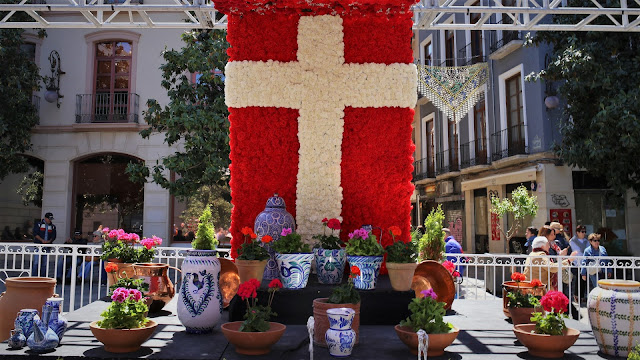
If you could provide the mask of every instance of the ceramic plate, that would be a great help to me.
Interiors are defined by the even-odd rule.
[[[240,281],[238,271],[236,265],[232,261],[223,258],[219,258],[221,265],[221,271],[220,276],[219,285],[223,299],[223,306],[226,308],[229,304],[230,300],[235,296],[239,287]]]
[[[419,292],[432,288],[438,296],[437,300],[446,304],[444,308],[450,309],[455,296],[455,285],[452,277],[446,268],[436,261],[428,260],[419,264],[415,270],[411,288],[415,291],[417,297],[423,297]]]

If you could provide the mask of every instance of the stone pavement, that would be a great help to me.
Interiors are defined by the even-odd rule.
[[[234,360],[247,359],[300,360],[309,359],[308,346],[308,334],[305,325],[289,325],[282,339],[273,348],[270,355],[251,357],[236,354],[232,345],[227,342],[219,329],[208,335],[188,335],[176,316],[176,297],[161,314],[153,318],[160,324],[152,338],[146,342],[140,352],[122,355],[106,353],[91,333],[88,326],[90,322],[99,318],[99,314],[108,304],[103,301],[97,301],[66,315],[71,325],[60,347],[51,353],[39,355],[31,353],[28,349],[10,351],[5,343],[0,346],[0,358],[7,359],[33,358],[48,359],[122,359],[139,358],[162,359],[199,359]],[[517,341],[501,310],[501,301],[497,299],[487,300],[460,300],[455,300],[447,319],[461,330],[457,339],[442,357],[428,359],[488,359],[492,360],[533,359]],[[397,337],[392,326],[361,326],[361,342],[354,350],[351,359],[416,359]],[[597,359],[608,358],[599,354],[597,345],[588,324],[567,319],[567,325],[578,329],[582,332],[577,342],[565,355],[565,359]],[[314,360],[332,359],[326,348],[314,347]],[[228,316],[226,310],[223,314],[223,322]]]

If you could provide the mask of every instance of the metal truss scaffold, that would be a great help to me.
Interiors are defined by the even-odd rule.
[[[620,6],[613,7],[596,0],[591,0],[591,6],[577,7],[566,6],[566,0],[515,0],[509,6],[503,5],[504,0],[482,0],[479,6],[460,0],[422,0],[414,6],[414,29],[427,30],[484,30],[529,31],[597,31],[640,32],[640,0],[620,0]],[[0,28],[100,28],[104,29],[125,28],[195,28],[218,29],[226,28],[227,18],[216,10],[213,3],[208,0],[20,0],[15,4],[0,4]],[[567,23],[559,24],[551,23],[551,15],[567,15]],[[17,18],[20,13],[28,15],[27,20]],[[470,15],[474,15],[474,22],[469,21]]]

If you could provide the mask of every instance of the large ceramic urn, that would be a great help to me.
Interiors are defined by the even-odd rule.
[[[178,317],[181,323],[185,326],[188,333],[202,334],[211,332],[220,320],[222,313],[223,301],[219,285],[219,280],[221,265],[214,250],[189,250],[187,255],[182,265],[182,280],[177,307]]]
[[[38,277],[12,277],[5,280],[6,291],[0,297],[0,341],[4,341],[8,339],[10,335],[10,330],[14,328],[14,322],[19,311],[26,308],[35,309],[41,309],[47,299],[53,296],[56,280],[52,278]]]
[[[284,199],[279,197],[277,193],[272,197],[267,200],[265,211],[264,209],[256,218],[254,226],[254,231],[260,240],[264,235],[271,235],[273,242],[277,241],[280,237],[283,228],[289,228],[295,231],[295,221],[292,215],[286,211],[286,205]],[[270,280],[278,277],[279,271],[275,256],[275,251],[268,245],[266,245],[270,255],[264,273],[263,279]]]
[[[638,306],[640,302],[640,282],[628,280],[598,280],[598,287],[593,288],[589,294],[587,303],[589,320],[593,331],[594,336],[602,353],[619,357],[626,357],[636,344],[640,343],[640,323],[635,319],[640,310]]]

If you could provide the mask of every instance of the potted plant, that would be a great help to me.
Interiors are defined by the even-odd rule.
[[[524,296],[531,294],[540,299],[545,292],[545,286],[538,285],[539,281],[534,284],[532,281],[526,281],[525,275],[521,273],[515,272],[511,275],[511,281],[506,281],[502,283],[503,312],[509,319],[511,315],[509,308],[509,301],[508,294],[514,292],[520,293]]]
[[[141,346],[153,333],[157,326],[157,323],[147,318],[145,314],[148,310],[145,300],[141,292],[135,289],[116,288],[111,296],[112,301],[107,309],[101,314],[102,320],[92,322],[89,327],[97,340],[104,344],[105,351],[117,353],[133,352],[139,350]]]
[[[280,277],[285,288],[290,289],[301,289],[307,286],[313,256],[309,244],[303,244],[300,234],[295,233],[291,228],[283,228],[280,239],[271,246],[277,252],[276,260]]]
[[[143,295],[149,291],[149,284],[141,278],[119,278],[114,284],[109,287],[108,296],[112,296],[114,291],[118,288],[133,289],[140,291]],[[109,263],[104,267],[109,275],[117,271],[118,267],[117,263]],[[151,297],[145,295],[145,301],[146,305],[150,308],[153,301]]]
[[[377,241],[376,236],[362,227],[349,234],[349,240],[346,246],[347,260],[351,266],[357,266],[362,274],[354,279],[354,284],[357,289],[368,290],[375,289],[377,279],[383,259],[384,249]]]
[[[437,301],[437,294],[431,289],[421,291],[423,296],[412,300],[408,308],[412,314],[395,326],[395,330],[401,341],[407,345],[413,354],[417,356],[418,350],[418,330],[424,330],[429,336],[427,357],[440,356],[444,354],[444,349],[454,341],[460,330],[451,324],[444,321],[445,310],[444,303]]]
[[[562,293],[557,291],[550,291],[544,295],[540,301],[544,313],[540,312],[533,313],[532,320],[535,324],[522,324],[514,326],[514,332],[519,341],[528,348],[528,351],[531,355],[545,358],[560,358],[564,356],[564,351],[574,344],[580,334],[579,330],[571,328],[567,328],[564,322],[569,302],[568,298]]]
[[[356,266],[350,266],[350,274],[347,283],[342,284],[334,288],[329,298],[317,298],[313,300],[314,332],[314,344],[324,347],[327,347],[325,336],[326,331],[329,329],[329,320],[327,314],[327,310],[335,308],[352,308],[355,312],[352,327],[356,334],[355,344],[358,344],[359,338],[360,311],[361,299],[359,292],[354,288],[354,279],[361,275],[360,269]]]
[[[134,277],[133,263],[147,263],[152,261],[155,255],[155,247],[162,244],[162,239],[158,237],[146,238],[140,239],[139,235],[132,233],[127,233],[123,229],[111,230],[107,228],[102,229],[104,242],[102,245],[102,254],[100,257],[103,261],[107,261],[119,264],[116,272],[110,272],[106,270],[107,263],[105,263],[105,270],[108,274],[107,279],[108,286],[112,286],[119,278]],[[90,259],[85,260],[90,262]]]
[[[325,218],[322,220],[323,226],[323,234],[312,237],[318,242],[313,250],[315,257],[316,267],[316,271],[319,283],[324,284],[339,284],[342,280],[344,269],[346,262],[346,253],[342,246],[342,242],[339,237],[339,233],[341,228],[341,224],[339,219],[335,218],[329,219]],[[328,236],[326,232],[327,228],[332,230]],[[334,231],[338,231],[337,237]]]
[[[417,256],[415,243],[412,241],[406,242],[395,240],[396,236],[400,236],[401,232],[400,228],[396,226],[389,227],[389,232],[393,239],[393,243],[386,247],[387,258],[386,263],[392,288],[397,291],[410,291],[415,269],[417,266],[416,260]]]
[[[270,235],[264,235],[259,241],[255,240],[257,236],[250,227],[244,227],[241,231],[244,237],[244,241],[239,250],[239,255],[236,259],[236,264],[240,278],[240,283],[245,282],[252,278],[256,278],[258,282],[262,282],[265,267],[270,256],[265,246],[273,240]]]
[[[445,236],[442,225],[444,220],[444,213],[440,204],[438,207],[432,210],[426,218],[424,224],[424,234],[420,238],[417,245],[418,255],[418,261],[432,260],[440,262],[443,260],[445,249],[445,244],[444,240]]]
[[[201,334],[211,332],[222,316],[222,295],[218,284],[220,275],[221,265],[215,249],[217,242],[211,220],[211,211],[207,207],[200,218],[196,239],[192,242],[193,250],[188,250],[182,265],[182,280],[180,288],[177,310],[179,320],[185,326],[188,333]]]
[[[272,311],[271,306],[275,294],[282,286],[280,279],[273,279],[268,286],[269,298],[266,306],[262,305],[258,305],[257,290],[261,284],[255,278],[240,284],[237,294],[244,301],[246,301],[247,308],[244,317],[245,321],[236,321],[223,324],[221,328],[224,335],[235,347],[235,351],[240,354],[249,355],[260,355],[269,353],[272,345],[276,343],[281,337],[285,331],[286,326],[276,322],[270,322],[271,316],[278,315]]]
[[[511,275],[512,280],[516,282],[518,286],[515,290],[509,291],[507,294],[507,305],[512,321],[513,325],[523,324],[532,322],[531,319],[532,314],[540,304],[539,300],[540,296],[536,296],[531,292],[527,292],[521,291],[519,284],[525,280],[525,275],[516,272]],[[535,289],[542,288],[543,285],[539,279],[533,279],[529,284]]]

